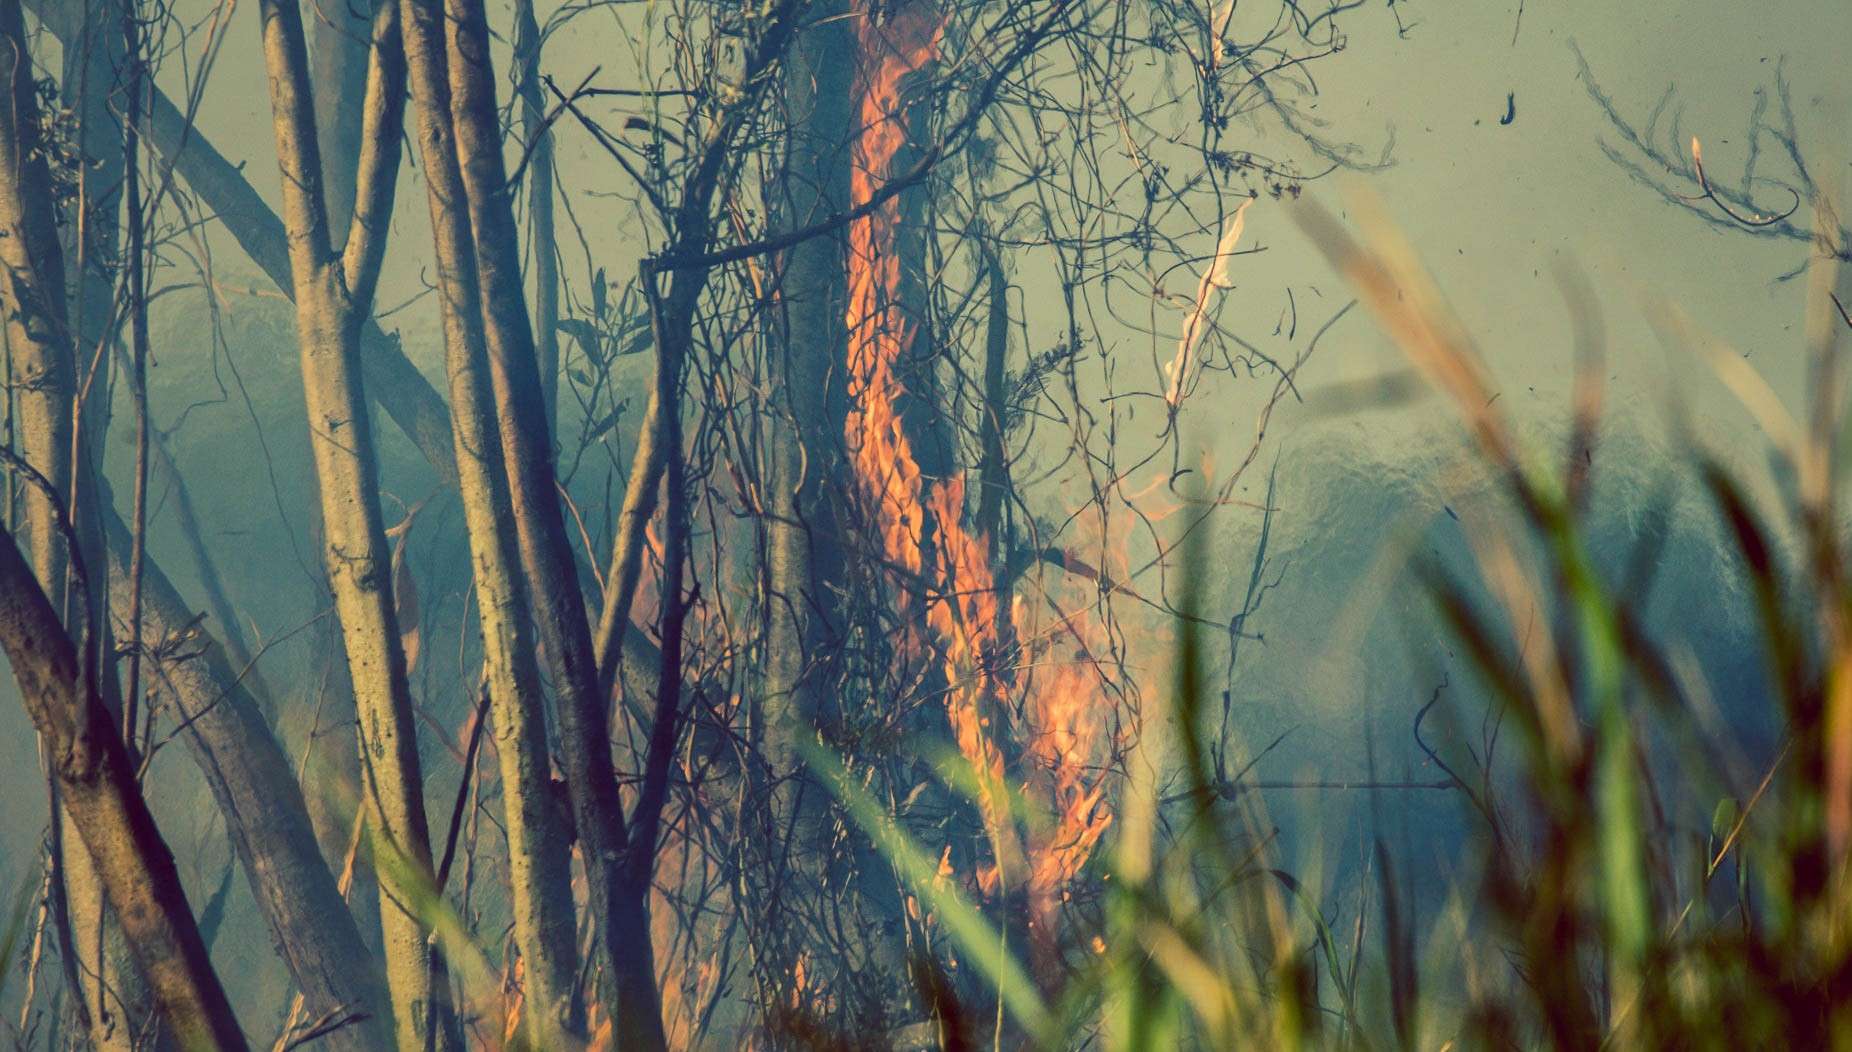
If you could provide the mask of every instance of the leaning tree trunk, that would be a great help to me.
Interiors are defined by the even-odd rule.
[[[185,1048],[244,1050],[247,1046],[186,901],[177,869],[141,794],[135,767],[112,719],[81,666],[78,651],[8,533],[0,529],[0,643],[11,665],[27,711],[45,741],[62,798],[149,987],[162,1020]],[[18,9],[15,1],[0,2],[0,32]]]
[[[288,757],[272,733],[249,689],[246,667],[198,626],[195,614],[152,558],[143,560],[143,634],[157,649],[186,640],[187,657],[169,662],[151,658],[146,677],[152,692],[167,698],[186,731],[182,735],[225,819],[227,832],[259,912],[302,1000],[306,1018],[348,1021],[316,1040],[319,1048],[366,1052],[389,1046],[391,1005],[374,961],[319,849],[306,803]],[[131,537],[127,526],[106,503],[102,508],[112,569],[111,582],[119,617],[126,620]]]
[[[343,253],[333,250],[321,188],[321,163],[313,116],[302,25],[295,0],[265,0],[260,6],[262,37],[270,84],[307,408],[324,525],[325,563],[342,632],[359,717],[363,775],[362,798],[378,849],[397,857],[397,877],[379,882],[386,975],[395,1001],[398,1042],[404,1052],[455,1045],[461,1040],[448,1011],[446,972],[417,908],[433,894],[431,850],[406,664],[390,584],[390,560],[378,498],[377,465],[359,368],[361,324],[367,317],[384,250],[400,151],[404,68],[395,9],[383,4],[375,28],[355,214]]]
[[[179,663],[165,679],[177,705],[188,714],[186,739],[220,805],[258,902],[291,973],[311,1007],[327,1012],[345,1009],[384,1018],[390,1009],[383,997],[370,994],[372,968],[313,840],[305,840],[306,822],[300,789],[289,775],[289,765],[246,690],[249,676],[231,671],[247,663],[209,648],[196,660]],[[94,523],[100,548],[81,546],[92,592],[107,587],[115,596],[121,622],[130,621],[129,570],[132,544],[129,529],[115,516],[99,472],[90,499],[78,502],[79,519]],[[165,638],[184,631],[197,631],[192,615],[152,559],[143,559],[143,605],[150,634]],[[127,1046],[142,1038],[139,1019],[113,1025],[95,1006],[120,1001],[120,989],[106,1000],[95,990],[100,972],[88,961],[80,966],[93,991],[85,1000],[92,1025],[91,1041],[102,1047]],[[108,336],[114,294],[105,280],[77,300],[95,309],[82,314],[77,329],[100,350]],[[371,1023],[345,1027],[324,1038],[340,1048],[378,1048],[367,1036]],[[95,906],[86,912],[80,900],[73,905],[79,930],[96,931]],[[114,252],[110,244],[92,240],[82,254],[90,260]],[[70,859],[87,858],[78,835],[68,838]],[[98,676],[99,692],[106,692],[114,677]],[[122,33],[123,23],[87,28]],[[111,974],[104,982],[120,988],[122,976]],[[57,560],[63,559],[54,537],[51,550]],[[94,282],[97,272],[86,266],[85,276]],[[79,949],[96,945],[90,936]],[[16,276],[32,273],[12,267]]]
[[[482,302],[467,197],[458,163],[441,24],[428,7],[407,13],[405,39],[413,91],[419,102],[416,136],[424,162],[446,339],[456,459],[484,645],[484,663],[501,767],[515,936],[525,966],[524,1000],[530,1039],[554,1048],[566,1037],[583,1039],[584,1019],[577,991],[577,952],[569,851],[552,796],[544,704],[501,441],[485,343]]]

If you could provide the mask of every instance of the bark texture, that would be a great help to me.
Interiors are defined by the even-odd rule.
[[[244,1050],[247,1046],[186,901],[176,867],[141,794],[134,767],[114,723],[95,691],[86,685],[77,651],[8,532],[0,529],[0,640],[19,685],[24,705],[45,742],[62,799],[150,989],[163,1021],[185,1048]],[[17,14],[17,3],[0,4],[0,20],[9,6]]]
[[[143,563],[143,633],[153,651],[175,655],[154,661],[148,675],[151,687],[171,702],[186,731],[183,737],[226,821],[226,827],[253,898],[295,986],[303,994],[305,1014],[310,1019],[354,1017],[354,1021],[317,1040],[320,1047],[360,1052],[389,1046],[391,1007],[375,963],[319,850],[304,796],[293,774],[293,764],[267,726],[256,699],[247,688],[246,667],[199,627],[194,613],[152,557]],[[127,525],[106,505],[103,509],[112,569],[112,591],[119,618],[126,615],[130,537]]]
[[[606,1002],[615,1021],[620,1047],[653,1049],[666,1046],[647,921],[647,878],[638,882],[629,865],[630,850],[608,735],[590,628],[557,492],[549,428],[519,264],[519,240],[507,194],[487,23],[480,0],[406,0],[408,32],[413,18],[444,31],[456,154],[474,238],[483,322],[520,551],[542,643],[550,659],[558,700],[561,764],[571,800],[598,941],[604,953]]]
[[[567,1037],[583,1038],[583,1016],[577,991],[578,962],[568,846],[552,796],[544,702],[496,412],[484,336],[482,301],[466,195],[458,165],[442,26],[432,8],[421,6],[406,13],[406,52],[418,109],[416,138],[422,152],[437,258],[459,481],[484,644],[484,666],[501,770],[515,935],[525,966],[524,1007],[531,1036],[547,1048]]]
[[[44,137],[19,5],[12,1],[0,13],[0,63],[9,102],[0,118],[0,220],[9,342],[21,384],[17,402],[20,450],[49,483],[50,493],[29,487],[26,501],[28,543],[40,582],[76,639],[86,682],[95,684],[108,712],[119,711],[106,609],[106,566],[95,525],[95,465],[107,420],[107,376],[102,368],[113,308],[110,271],[114,261],[123,155],[121,133],[109,117],[123,54],[119,4],[107,4],[74,32],[63,61],[63,95],[74,111],[80,163],[71,251],[61,242]],[[80,1012],[97,1048],[126,1050],[147,1036],[146,992],[107,913],[100,878],[66,813],[60,873]],[[82,563],[94,569],[80,579],[69,574],[74,539]],[[70,511],[71,537],[63,536],[52,494]]]
[[[378,851],[389,851],[403,864],[381,868],[381,914],[386,974],[393,997],[398,1045],[405,1052],[459,1044],[449,1010],[445,970],[418,910],[434,888],[430,842],[406,664],[391,588],[389,554],[378,497],[377,463],[359,367],[362,321],[367,317],[383,251],[399,157],[404,95],[404,69],[396,11],[387,6],[376,20],[354,217],[344,251],[337,255],[330,239],[302,27],[295,0],[267,0],[260,7],[262,38],[270,85],[306,402],[324,526],[325,565],[342,633],[359,719],[362,760],[361,795]]]
[[[755,859],[743,885],[755,950],[755,979],[770,1022],[768,1040],[783,1040],[781,1016],[800,1009],[792,973],[803,938],[790,897],[815,881],[799,879],[823,798],[806,790],[796,747],[816,724],[829,682],[829,657],[839,652],[840,536],[830,495],[847,483],[842,435],[846,400],[845,251],[840,232],[804,240],[777,258],[766,370],[772,405],[765,424],[769,450],[763,579],[765,655],[758,719],[764,770],[749,772],[756,835],[747,841]],[[844,2],[832,0],[813,11],[809,24],[795,40],[780,82],[787,138],[785,164],[767,207],[782,230],[800,229],[848,208],[854,41]]]

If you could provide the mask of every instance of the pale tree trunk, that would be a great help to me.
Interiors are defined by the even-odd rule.
[[[181,710],[189,713],[186,739],[220,805],[260,907],[271,924],[275,942],[311,1005],[333,1012],[343,1006],[384,1018],[389,1008],[383,997],[369,995],[372,969],[314,843],[302,837],[307,828],[300,790],[289,775],[289,767],[244,687],[251,677],[230,671],[249,662],[241,657],[228,665],[225,656],[210,647],[198,660],[179,663],[168,682]],[[115,516],[99,472],[91,500],[79,506],[80,519],[93,524],[99,549],[84,548],[90,589],[113,591],[121,621],[129,621],[129,567],[132,544],[128,528]],[[153,560],[145,558],[142,574],[149,635],[161,638],[190,628],[194,620]],[[115,1022],[92,1010],[92,1042],[103,1047],[125,1046],[140,1037],[141,1021]],[[341,1029],[324,1039],[339,1048],[378,1048],[378,1042],[365,1039],[370,1023]],[[99,350],[108,334],[106,324],[92,320],[87,329]],[[87,302],[106,320],[113,304],[90,298]],[[71,858],[85,857],[79,837],[67,838]],[[97,1004],[93,966],[86,962],[83,973],[92,980],[91,1005]],[[112,245],[98,241],[85,251],[114,254]],[[114,677],[99,675],[99,692],[107,691]],[[79,904],[77,926],[95,931],[94,920],[86,926]],[[116,1004],[123,996],[118,988],[103,1003]],[[122,21],[106,28],[122,33]],[[119,988],[119,978],[105,980]],[[105,282],[103,293],[114,299]]]
[[[519,266],[518,237],[508,200],[486,20],[478,0],[405,0],[408,39],[421,39],[408,50],[430,61],[440,31],[445,45],[456,156],[466,194],[481,293],[481,312],[523,567],[542,641],[554,671],[563,773],[570,794],[597,937],[604,956],[607,1000],[622,1048],[660,1048],[665,1045],[647,921],[647,880],[636,881],[627,864],[630,851],[608,735],[590,629],[556,489],[549,431]]]
[[[310,80],[314,87],[315,119],[322,163],[324,199],[332,245],[343,244],[347,238],[356,201],[356,182],[361,151],[374,0],[302,0],[310,51]],[[318,706],[314,745],[302,776],[310,784],[339,786],[339,791],[317,794],[310,800],[324,854],[332,860],[344,853],[354,817],[345,801],[357,800],[361,776],[352,688],[344,669],[336,667],[322,688],[329,708]],[[350,895],[374,925],[371,907],[377,896],[374,875],[364,859],[357,859]],[[322,621],[315,627],[317,650],[331,651],[337,644],[338,627]]]
[[[8,533],[0,529],[0,644],[9,659],[26,708],[46,744],[64,803],[149,986],[162,1021],[185,1048],[243,1050],[247,1046],[186,901],[175,864],[140,793],[133,764],[110,715],[82,669],[77,650]],[[17,21],[17,2],[0,2],[0,21]]]
[[[778,257],[773,268],[775,303],[768,343],[766,384],[774,399],[764,419],[768,450],[763,591],[765,627],[763,674],[757,719],[765,771],[748,771],[755,829],[745,840],[754,860],[744,883],[758,985],[774,1040],[781,1040],[780,1016],[800,1008],[792,972],[805,937],[793,910],[815,878],[800,873],[808,864],[806,843],[816,835],[822,800],[805,782],[796,749],[815,725],[839,642],[840,538],[831,497],[846,480],[842,435],[846,361],[844,254],[840,233],[806,239]],[[853,28],[841,15],[847,4],[834,0],[811,12],[811,24],[797,37],[781,78],[787,149],[784,171],[769,193],[768,209],[782,228],[800,229],[846,209],[849,196],[848,146],[852,113]]]
[[[262,37],[270,84],[311,443],[320,490],[327,573],[341,627],[359,720],[362,756],[362,800],[379,849],[399,856],[401,878],[381,879],[381,915],[387,979],[395,1002],[398,1043],[403,1052],[453,1046],[461,1040],[450,1017],[445,969],[416,910],[433,892],[431,850],[406,664],[390,586],[390,560],[378,498],[377,466],[360,373],[360,329],[369,309],[384,249],[400,150],[404,71],[395,11],[387,4],[376,19],[355,216],[342,254],[332,248],[321,188],[321,163],[312,111],[303,31],[296,0],[265,0],[260,6]]]
[[[16,1],[0,0],[0,67],[9,104],[0,108],[0,279],[3,284],[8,341],[13,357],[20,448],[27,461],[44,477],[53,494],[28,486],[25,499],[27,537],[32,563],[45,590],[62,613],[65,609],[67,554],[56,502],[70,498],[73,473],[71,461],[75,367],[67,316],[62,261],[48,172],[44,165],[34,84],[24,43],[23,24]]]
[[[551,434],[556,434],[559,361],[558,323],[560,319],[559,256],[555,242],[554,201],[554,146],[551,132],[546,123],[546,108],[541,83],[540,59],[542,43],[532,0],[515,0],[515,60],[519,67],[517,90],[521,106],[522,129],[528,151],[527,184],[528,218],[528,244],[532,257],[534,336],[537,363]]]
[[[174,104],[157,90],[153,93],[146,131],[149,139],[278,288],[293,299],[295,294],[285,225],[235,165],[225,159]],[[442,481],[455,482],[448,412],[439,394],[370,316],[361,326],[363,386],[423,453]],[[312,784],[333,785],[358,792],[360,775],[359,751],[345,719],[336,718],[334,730],[318,742],[306,774]],[[352,818],[338,806],[338,793],[312,794],[309,801],[324,852],[332,859],[339,858],[348,838]],[[355,910],[376,930],[371,915],[377,902],[368,868],[362,865],[355,875]],[[352,688],[344,664],[332,670],[328,689],[342,712],[351,704]],[[351,99],[347,108],[357,113],[364,109],[364,99]],[[357,164],[351,156],[344,167],[357,171]]]
[[[419,102],[416,136],[424,162],[447,347],[456,460],[484,644],[484,662],[501,768],[516,944],[525,962],[525,1007],[530,1037],[544,1047],[557,1047],[564,1037],[583,1037],[583,1018],[577,991],[577,951],[569,852],[552,796],[544,704],[504,460],[490,378],[472,226],[456,152],[442,28],[430,8],[405,13],[405,42],[413,92]]]
[[[227,160],[160,90],[152,90],[146,131],[150,141],[245,251],[286,296],[294,296],[284,224],[233,163]],[[440,483],[455,486],[456,471],[449,411],[444,401],[392,338],[369,316],[361,328],[363,387],[426,460]],[[655,682],[657,650],[627,617],[617,618],[616,590],[605,604],[606,618],[597,637],[600,666],[614,682],[620,671],[627,682]],[[641,546],[625,540],[638,535],[654,508],[654,493],[661,482],[662,460],[652,454],[644,471],[635,475],[626,509],[645,505],[639,491],[650,493],[646,509],[623,520],[636,526],[619,530],[611,565],[639,567]],[[75,38],[75,14],[52,0],[27,0],[26,5],[64,42]],[[652,436],[657,428],[653,388],[642,431]],[[633,587],[620,593],[633,595],[636,573],[632,572]]]

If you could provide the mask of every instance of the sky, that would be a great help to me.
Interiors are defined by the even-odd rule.
[[[1799,318],[1802,282],[1772,283],[1803,258],[1798,246],[1713,231],[1642,190],[1602,155],[1598,143],[1615,139],[1579,81],[1572,42],[1624,113],[1643,118],[1670,84],[1678,86],[1686,130],[1703,138],[1714,171],[1738,172],[1754,88],[1772,86],[1776,64],[1784,63],[1815,170],[1846,173],[1852,81],[1834,74],[1852,32],[1852,6],[1830,0],[1601,2],[1597,0],[1372,1],[1343,19],[1348,49],[1311,67],[1322,93],[1307,109],[1338,135],[1374,149],[1393,133],[1392,167],[1366,176],[1340,176],[1313,185],[1309,193],[1336,204],[1348,189],[1376,193],[1425,259],[1501,374],[1526,385],[1560,375],[1567,320],[1549,268],[1564,259],[1584,268],[1609,303],[1619,358],[1653,382],[1684,372],[1690,363],[1666,366],[1646,344],[1636,305],[1648,293],[1666,294],[1689,310],[1700,327],[1747,351],[1785,393],[1798,382],[1792,358],[1777,345]],[[276,174],[252,3],[236,6],[201,115],[201,126],[274,197]],[[1342,294],[1279,207],[1263,200],[1251,211],[1246,243],[1268,251],[1237,261],[1225,310],[1275,319],[1287,284],[1319,284],[1330,298]],[[623,48],[613,55],[611,25],[625,26],[642,40],[653,5],[626,3],[587,15],[548,42],[547,68],[561,83],[577,83],[596,68],[600,84],[628,85]],[[622,234],[630,225],[620,207],[598,203],[614,181],[603,155],[576,135],[565,146],[561,164],[601,261],[615,274],[627,270]],[[1335,342],[1326,370],[1373,364],[1383,345],[1357,324]],[[425,224],[421,185],[407,185],[396,219],[400,245],[420,245]],[[390,268],[381,303],[396,303],[420,290],[416,267]],[[1046,276],[1019,272],[1015,279],[1031,290]],[[183,6],[209,11],[209,0],[183,0]],[[1516,119],[1501,126],[1509,94]]]
[[[1786,72],[1809,161],[1824,186],[1844,177],[1852,157],[1852,81],[1833,75],[1852,32],[1852,6],[1829,0],[1647,2],[1372,0],[1342,17],[1347,49],[1310,66],[1320,94],[1301,101],[1305,113],[1370,155],[1392,142],[1389,168],[1366,174],[1341,173],[1309,185],[1307,195],[1341,212],[1356,194],[1374,195],[1420,255],[1479,344],[1513,413],[1554,416],[1567,401],[1570,324],[1553,269],[1568,264],[1584,273],[1598,292],[1611,333],[1609,403],[1634,423],[1654,427],[1675,400],[1688,402],[1733,442],[1750,425],[1698,356],[1664,349],[1648,323],[1646,305],[1660,297],[1688,313],[1695,330],[1740,352],[1791,404],[1805,388],[1800,329],[1806,281],[1778,280],[1806,262],[1805,246],[1713,229],[1636,183],[1601,151],[1618,139],[1583,87],[1574,46],[1623,114],[1641,121],[1674,85],[1683,130],[1702,138],[1712,172],[1740,172],[1754,93]],[[1243,247],[1264,250],[1235,259],[1216,321],[1264,346],[1287,309],[1288,292],[1306,320],[1318,321],[1350,296],[1278,202],[1262,198],[1250,211]],[[200,117],[202,127],[275,200],[276,174],[252,3],[236,6]],[[657,4],[595,4],[549,40],[545,68],[563,84],[639,85],[639,60],[659,33]],[[607,157],[581,134],[562,140],[561,174],[597,265],[620,277],[633,272],[640,242],[634,209]],[[422,185],[408,166],[395,219],[394,245],[379,298],[406,339],[408,352],[435,377],[441,370],[435,301],[424,292],[426,224]],[[1330,333],[1300,381],[1302,387],[1377,374],[1400,364],[1396,353],[1361,311]],[[1229,457],[1247,445],[1266,384],[1223,384],[1188,421],[1192,439]],[[1031,253],[1012,265],[1032,340],[1057,320],[1036,318],[1034,305],[1056,302],[1053,270]],[[1168,337],[1102,330],[1094,335],[1129,369],[1168,359]],[[1430,406],[1363,416],[1352,425],[1390,432],[1433,418]],[[1328,416],[1285,407],[1274,435],[1330,426]],[[565,250],[568,279],[584,287],[585,255],[575,242]],[[1173,269],[1165,291],[1187,296],[1196,272]],[[1285,146],[1278,127],[1253,127],[1255,146]],[[1215,248],[1214,217],[1199,217],[1201,255]],[[238,268],[237,251],[222,241],[221,267]],[[1785,194],[1769,190],[1768,208],[1786,205]],[[505,19],[505,3],[490,0],[491,17]],[[183,0],[203,14],[211,0]]]

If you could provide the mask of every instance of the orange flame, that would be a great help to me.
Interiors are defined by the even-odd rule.
[[[948,711],[958,748],[992,786],[1002,782],[1002,758],[989,736],[981,707],[992,686],[983,658],[995,638],[995,588],[982,545],[962,529],[962,480],[946,480],[928,489],[896,405],[904,390],[895,367],[916,336],[917,326],[896,303],[901,270],[898,249],[899,199],[889,199],[850,226],[847,316],[850,409],[845,432],[858,478],[874,510],[885,557],[916,578],[925,574],[927,514],[932,514],[940,560],[940,593],[929,601],[925,620],[945,649],[946,670],[953,687]],[[894,161],[908,137],[900,92],[904,79],[936,57],[944,20],[926,3],[904,5],[879,26],[865,11],[857,32],[864,65],[858,78],[860,131],[851,148],[851,197],[858,205],[869,201],[894,173]],[[991,799],[984,808],[993,827],[1000,827],[1001,803]]]
[[[925,621],[941,652],[949,685],[948,715],[956,745],[984,781],[979,803],[999,859],[979,877],[987,891],[1024,861],[1032,896],[1052,903],[1055,890],[1078,872],[1109,823],[1101,779],[1088,777],[1088,762],[1101,736],[1089,704],[1092,697],[1086,675],[1075,671],[1046,677],[1025,701],[1023,733],[1032,776],[1056,814],[1052,832],[1031,843],[1031,859],[1022,860],[1006,804],[996,793],[1003,785],[1005,763],[997,745],[1012,677],[999,665],[1003,647],[997,585],[985,538],[964,526],[964,479],[960,476],[931,482],[923,477],[897,407],[904,390],[896,368],[917,335],[917,326],[899,306],[898,198],[892,198],[849,226],[847,325],[849,409],[845,436],[860,487],[872,511],[885,557],[909,577],[931,581],[935,592],[926,602]],[[902,5],[878,26],[864,8],[858,32],[864,64],[856,83],[861,130],[851,147],[851,199],[858,204],[869,201],[890,178],[908,134],[900,92],[905,79],[936,57],[944,20],[929,2]],[[930,556],[926,546],[928,523],[932,527]]]
[[[915,575],[923,569],[924,506],[921,500],[922,478],[895,405],[902,387],[893,369],[917,332],[914,323],[894,305],[900,274],[897,238],[900,202],[894,197],[849,226],[849,264],[847,316],[850,411],[845,431],[858,476],[878,510],[885,555]],[[892,175],[892,165],[908,134],[899,98],[902,81],[936,55],[941,24],[923,5],[910,5],[879,28],[865,15],[859,22],[858,41],[866,65],[858,77],[860,132],[852,146],[851,195],[858,205],[867,202]]]

